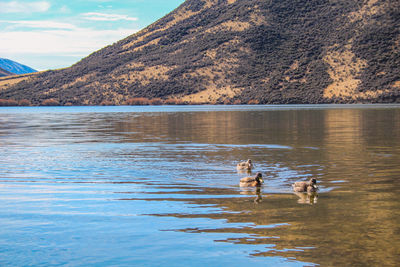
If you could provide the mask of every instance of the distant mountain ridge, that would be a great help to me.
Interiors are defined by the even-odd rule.
[[[11,73],[16,74],[25,74],[37,72],[37,70],[9,59],[1,58],[0,59],[0,68],[1,68]]]
[[[141,103],[138,99],[157,100],[156,103],[279,104],[294,103],[391,103],[400,101],[400,1],[377,0],[187,0],[175,10],[143,30],[92,54],[69,68],[38,73],[6,81],[0,79],[0,98],[17,100],[26,99],[36,106],[47,100],[64,105],[134,104]]]
[[[0,77],[8,76],[13,75],[15,74],[1,68],[0,69]]]

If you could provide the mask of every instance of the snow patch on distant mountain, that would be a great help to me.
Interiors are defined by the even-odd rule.
[[[34,69],[27,66],[11,60],[3,58],[0,58],[0,68],[11,73],[18,74],[24,74],[36,72],[38,71]]]

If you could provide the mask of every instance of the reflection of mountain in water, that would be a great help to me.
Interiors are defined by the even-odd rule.
[[[221,239],[214,241],[238,244],[258,245],[265,244],[265,251],[251,251],[252,256],[272,256],[295,257],[298,261],[315,262],[314,255],[318,255],[316,263],[329,266],[333,265],[338,266],[358,264],[367,264],[380,263],[387,266],[395,264],[397,255],[391,248],[391,242],[379,242],[392,239],[390,229],[394,229],[394,225],[379,225],[380,231],[369,231],[367,239],[362,235],[363,229],[375,229],[376,225],[368,219],[371,214],[387,217],[391,211],[381,211],[377,213],[376,208],[363,209],[355,201],[359,196],[352,193],[327,193],[321,195],[317,205],[311,206],[298,204],[298,198],[293,194],[277,194],[259,195],[257,191],[247,192],[243,195],[232,189],[226,189],[198,188],[194,191],[188,190],[189,186],[184,190],[177,190],[172,192],[175,197],[170,197],[171,192],[156,192],[157,198],[142,198],[148,201],[180,201],[193,204],[198,207],[213,207],[212,211],[208,214],[203,210],[196,209],[191,213],[150,214],[154,216],[171,216],[179,218],[204,218],[227,221],[226,227],[220,228],[201,227],[195,225],[190,228],[169,230],[191,233],[224,233],[241,234],[241,237]],[[378,242],[387,248],[385,252],[368,249],[371,241]],[[352,257],[336,257],[337,253],[344,255],[350,251]],[[363,204],[366,199],[358,200]],[[215,211],[216,207],[220,208],[220,212]],[[166,197],[159,197],[164,193]],[[313,202],[317,201],[314,195]],[[137,198],[124,200],[137,200]]]
[[[321,110],[255,112],[211,112],[147,115],[134,118],[125,123],[115,124],[115,131],[121,133],[127,141],[150,140],[155,136],[162,136],[165,142],[209,144],[212,148],[193,152],[211,163],[232,166],[232,174],[238,159],[252,158],[257,166],[256,171],[260,170],[267,174],[261,195],[254,191],[238,193],[236,189],[201,187],[201,191],[176,191],[177,197],[166,197],[162,200],[190,202],[201,207],[214,206],[220,208],[222,212],[182,214],[178,212],[169,214],[153,214],[157,216],[172,216],[180,218],[203,218],[228,220],[225,228],[206,228],[196,227],[178,230],[193,233],[237,233],[245,235],[240,238],[229,238],[217,241],[246,244],[266,244],[266,250],[251,253],[257,256],[283,255],[307,262],[314,262],[314,255],[318,255],[318,263],[324,266],[363,265],[395,265],[398,258],[393,245],[400,243],[392,234],[400,218],[392,209],[398,205],[396,194],[397,186],[393,187],[398,173],[400,129],[400,109],[383,110],[345,110],[327,109]],[[305,194],[297,196],[291,192],[290,183],[301,178],[306,178],[311,175],[316,176],[324,188],[329,188],[332,182],[343,179],[348,182],[334,185],[339,187],[332,191],[327,190],[312,196]],[[243,227],[230,226],[230,223],[246,223]],[[298,205],[299,202],[318,205]],[[222,149],[217,148],[222,144],[227,146]],[[263,147],[262,144],[279,145]],[[385,130],[386,125],[390,125],[389,130]]]

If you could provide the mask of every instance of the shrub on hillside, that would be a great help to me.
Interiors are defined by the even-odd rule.
[[[59,106],[60,104],[58,100],[54,99],[46,99],[45,101],[44,99],[40,105],[43,106]]]
[[[32,105],[30,101],[26,99],[21,99],[23,100],[18,101],[18,105],[21,106],[31,106]]]
[[[99,104],[102,106],[109,106],[116,105],[114,103],[108,100],[104,100]]]
[[[126,101],[126,105],[149,105],[150,102],[148,98],[140,97],[136,97],[138,98],[131,98]]]
[[[251,100],[250,101],[249,99],[248,104],[253,104],[254,105],[259,104],[259,100],[253,99]]]
[[[149,102],[150,105],[163,105],[164,103],[164,101],[160,98],[152,98],[154,99],[150,99]]]
[[[0,99],[0,106],[18,106],[18,102],[14,100],[10,99]]]
[[[164,101],[164,104],[167,105],[184,105],[185,103],[180,99],[168,99]]]

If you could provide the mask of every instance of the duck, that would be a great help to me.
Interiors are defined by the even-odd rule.
[[[238,163],[237,166],[237,170],[250,170],[254,167],[253,166],[251,159],[246,160],[248,161]]]
[[[316,192],[318,188],[316,185],[317,182],[315,178],[311,178],[309,181],[305,181],[295,182],[292,186],[294,191],[297,192],[307,192],[309,193]]]
[[[240,187],[255,187],[262,186],[260,185],[264,182],[262,178],[262,174],[259,172],[253,177],[246,177],[241,179],[240,182]]]

